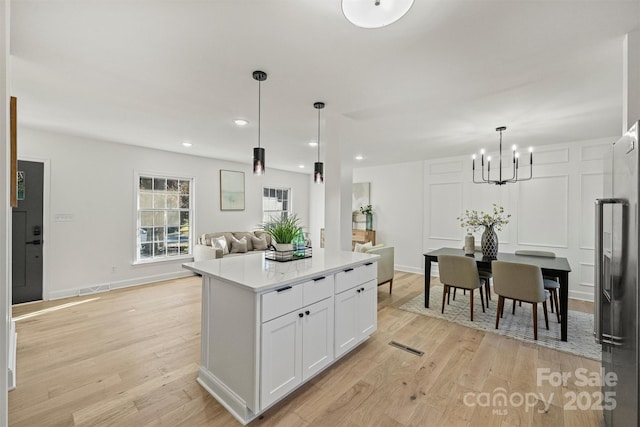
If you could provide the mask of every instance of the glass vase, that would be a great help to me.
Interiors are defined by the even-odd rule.
[[[366,230],[373,230],[373,215],[371,214],[366,214]]]

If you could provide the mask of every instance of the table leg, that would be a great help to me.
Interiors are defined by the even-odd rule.
[[[429,308],[430,283],[431,271],[431,257],[427,256],[425,256],[425,267],[424,282],[425,294],[424,298],[425,298],[424,304],[425,308]]]
[[[568,309],[568,288],[569,284],[568,277],[568,272],[559,272],[560,296],[560,300],[561,328],[561,341],[567,341]]]

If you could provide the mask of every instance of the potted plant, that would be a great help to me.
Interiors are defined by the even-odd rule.
[[[373,205],[369,204],[368,205],[360,207],[360,211],[366,218],[366,230],[373,230],[372,219],[372,215],[373,211],[372,206]]]
[[[261,229],[272,237],[272,243],[276,250],[277,251],[292,251],[293,248],[292,241],[302,233],[302,228],[299,224],[300,219],[298,218],[296,214],[283,214],[279,217],[271,217],[269,222],[260,225]]]
[[[503,206],[497,206],[494,202],[492,214],[482,211],[471,210],[466,210],[462,216],[457,218],[460,222],[462,228],[466,227],[468,232],[471,230],[476,231],[484,226],[484,231],[481,238],[481,244],[483,256],[489,258],[496,259],[498,251],[498,239],[495,230],[501,231],[503,226],[509,223],[510,214],[505,214]]]

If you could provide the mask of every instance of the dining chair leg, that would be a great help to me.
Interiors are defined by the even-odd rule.
[[[445,302],[447,299],[448,291],[449,293],[448,285],[443,285],[443,293],[442,308],[441,313],[444,313]]]
[[[455,302],[457,288],[454,288],[453,291],[453,299]],[[446,302],[449,303],[449,302],[450,301]]]
[[[543,301],[543,308],[545,320],[545,325],[547,329],[548,331],[549,329],[549,327],[548,314],[546,301]]]
[[[483,292],[482,285],[479,289],[481,299],[482,309],[484,314],[485,310],[485,301],[486,299],[483,294],[484,294]]]
[[[487,309],[488,307],[488,301],[491,300],[491,295],[489,279],[486,279],[485,282],[485,297],[487,304]]]
[[[515,315],[516,300],[514,298],[513,303],[512,310],[512,314]]]
[[[473,305],[474,293],[472,288],[470,291],[470,320],[473,321]]]
[[[551,294],[552,297],[555,305],[556,307],[556,314],[558,323],[561,323],[560,316],[560,308],[559,304],[558,293],[556,289],[552,289]]]
[[[533,317],[534,338],[534,340],[537,340],[538,335],[538,331],[537,312],[537,303],[532,303]]]
[[[504,297],[499,295],[498,303],[498,307],[496,313],[496,321],[495,328],[498,329],[499,323],[500,318],[504,303]]]
[[[392,292],[393,279],[391,279],[390,281],[389,290],[390,295]]]

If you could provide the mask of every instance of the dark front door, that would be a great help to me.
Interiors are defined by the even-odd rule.
[[[43,289],[42,285],[43,275],[43,242],[42,238],[43,228],[43,180],[44,164],[36,162],[18,161],[18,206],[13,208],[12,219],[12,303],[14,304],[38,300],[42,299]]]

